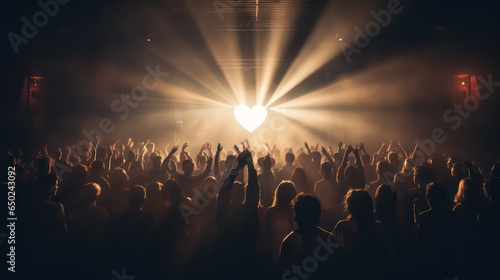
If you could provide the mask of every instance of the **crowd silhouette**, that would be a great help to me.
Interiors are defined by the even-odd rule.
[[[463,161],[448,155],[421,158],[417,156],[418,144],[409,155],[400,143],[383,144],[375,154],[369,154],[363,143],[351,147],[341,142],[334,148],[306,144],[301,148],[269,146],[253,147],[247,140],[226,150],[220,143],[214,150],[210,143],[204,143],[198,153],[190,154],[188,144],[162,149],[150,141],[136,143],[132,140],[105,145],[97,138],[82,149],[44,146],[32,149],[13,148],[4,154],[4,165],[16,167],[16,215],[18,219],[16,231],[16,269],[20,275],[35,276],[39,279],[112,279],[164,279],[482,279],[497,279],[500,275],[496,266],[500,263],[500,163],[496,163],[489,172],[484,172],[472,161]],[[2,197],[7,197],[7,178],[2,173]]]

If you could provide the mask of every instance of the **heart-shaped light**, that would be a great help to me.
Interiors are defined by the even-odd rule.
[[[247,131],[252,132],[262,124],[265,120],[267,116],[267,111],[264,107],[260,105],[256,105],[250,109],[247,105],[238,105],[234,111],[234,115],[236,119]]]

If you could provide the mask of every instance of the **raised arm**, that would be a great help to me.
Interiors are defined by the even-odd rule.
[[[252,207],[257,207],[259,202],[259,196],[260,190],[258,182],[257,172],[253,164],[252,154],[247,150],[242,153],[248,169],[248,185],[246,189],[245,205]]]
[[[221,144],[219,143],[218,143],[216,152],[215,156],[214,169],[214,174],[217,180],[219,180],[219,166],[220,152],[221,152],[223,148]]]
[[[379,150],[373,155],[371,164],[373,165],[371,166],[375,166],[375,163],[378,156],[383,152],[385,147],[386,147],[386,144],[384,143],[383,142]]]
[[[207,162],[206,167],[203,173],[197,176],[198,178],[203,179],[209,175],[210,174],[213,162],[212,156],[207,159]]]
[[[177,170],[172,169],[170,166],[170,162],[172,157],[178,149],[178,146],[173,146],[171,150],[167,156],[162,163],[161,168],[163,173],[164,172],[168,172],[173,178],[174,176],[173,172],[174,173],[177,173]]]
[[[358,145],[353,151],[353,152],[355,156],[355,164],[357,168],[358,172],[358,178],[360,182],[361,185],[364,186],[366,185],[365,175],[364,174],[364,169],[359,155],[360,149]]]
[[[307,142],[304,142],[304,145],[307,151],[307,154],[311,155],[309,154],[311,154],[311,150]]]
[[[347,149],[344,154],[341,166],[338,168],[337,173],[337,181],[340,185],[340,183],[345,181],[344,174],[343,176],[344,171],[347,166],[348,157],[350,153],[351,153],[353,149],[352,146],[349,145]]]
[[[408,155],[406,151],[402,145],[400,140],[399,142],[398,140],[398,147],[402,152],[405,157],[405,159],[408,158]]]
[[[232,188],[236,179],[246,163],[244,159],[241,154],[238,157],[238,164],[237,168],[231,170],[231,171],[224,181],[217,197],[217,223],[219,224],[223,221],[226,214],[228,210],[230,203],[230,196]]]
[[[100,145],[100,140],[99,136],[95,136],[95,143],[92,143],[92,154],[90,160],[89,158],[89,163],[91,163],[95,161],[97,157],[97,150],[99,143]]]
[[[322,145],[321,150],[323,154],[326,158],[329,163],[333,165],[331,166],[335,166],[335,164],[332,157],[331,156],[328,152],[325,147],[324,148]]]

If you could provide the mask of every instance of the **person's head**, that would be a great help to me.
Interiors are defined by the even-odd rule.
[[[399,157],[397,153],[395,152],[390,152],[387,157],[388,159],[388,163],[390,163],[392,165],[398,165],[399,163]]]
[[[241,205],[243,202],[245,198],[245,187],[244,183],[237,181],[235,181],[232,188],[230,198],[231,203],[237,205]]]
[[[323,162],[320,167],[320,174],[322,175],[323,179],[331,179],[332,168],[332,164],[331,163],[326,161],[327,162]]]
[[[493,177],[489,179],[484,183],[484,193],[486,197],[491,203],[495,204],[499,204],[500,202],[500,178],[495,178]]]
[[[162,158],[161,156],[155,156],[152,160],[152,162],[154,169],[159,169],[161,168]]]
[[[44,174],[46,175],[41,175],[37,177],[34,183],[35,196],[39,199],[37,200],[46,201],[50,201],[51,197],[57,194],[58,186],[58,181],[56,175],[48,174]]]
[[[381,177],[383,177],[385,173],[389,171],[390,167],[390,166],[389,162],[385,161],[379,161],[376,166],[376,170],[377,174]]]
[[[317,227],[320,219],[321,213],[321,206],[320,202],[317,198],[310,194],[300,193],[292,200],[292,205],[295,215],[295,220],[299,228],[304,229],[311,229]]]
[[[387,184],[381,184],[377,189],[375,195],[374,204],[374,208],[377,210],[391,210],[396,211],[396,207],[397,197],[396,192]]]
[[[48,157],[42,157],[38,160],[37,165],[37,170],[39,175],[49,174],[51,171],[52,163],[50,158]]]
[[[177,181],[173,179],[169,179],[164,185],[162,189],[163,197],[165,202],[169,205],[176,205],[180,203],[181,203],[184,198],[184,196],[181,188]]]
[[[470,177],[469,170],[466,165],[463,162],[453,163],[451,170],[451,173],[452,177],[456,180],[461,180]]]
[[[312,151],[311,153],[311,157],[314,163],[320,163],[321,161],[322,156],[320,152],[316,151]]]
[[[350,165],[346,167],[344,171],[344,176],[348,183],[353,183],[356,181],[358,174],[357,168],[354,166]]]
[[[146,187],[146,191],[147,203],[156,204],[161,204],[163,203],[162,190],[163,184],[159,182],[151,182],[153,183],[149,183]]]
[[[285,154],[285,160],[286,164],[291,165],[292,165],[295,160],[295,155],[291,152],[289,152]]]
[[[203,155],[201,156],[200,156],[198,160],[199,164],[199,168],[202,169],[204,169],[206,165],[207,161],[207,157]]]
[[[342,162],[343,157],[342,154],[338,153],[334,153],[333,158],[335,163],[338,165]]]
[[[115,191],[126,190],[129,186],[129,177],[125,170],[121,167],[117,167],[111,171],[109,178],[110,188],[111,186],[111,191]]]
[[[73,187],[80,187],[84,185],[87,181],[88,175],[88,167],[84,165],[80,164],[75,166],[74,165],[72,172],[68,173],[68,177],[66,181],[65,179],[63,183],[66,187],[66,185]]]
[[[435,176],[434,172],[432,168],[428,166],[423,165],[421,166],[415,166],[414,169],[414,183],[418,184],[420,187],[424,187],[429,183],[435,180]]]
[[[374,221],[373,204],[372,199],[370,195],[366,190],[360,189],[350,189],[347,193],[344,199],[344,209],[347,213],[349,219],[360,221]]]
[[[104,162],[101,160],[96,160],[92,162],[90,168],[91,166],[90,174],[94,176],[101,176],[105,175],[106,170]]]
[[[90,182],[86,184],[80,189],[79,190],[77,195],[79,202],[80,205],[94,205],[101,194],[101,190],[100,186],[96,183],[92,182]]]
[[[125,164],[125,158],[123,156],[119,156],[115,158],[112,161],[112,168],[121,167]]]
[[[439,209],[446,208],[447,204],[446,198],[446,188],[441,184],[436,182],[432,182],[426,185],[426,196],[427,202],[430,208],[435,209]]]
[[[274,200],[272,205],[276,207],[280,207],[280,208],[289,206],[291,201],[295,198],[296,194],[296,190],[294,185],[293,182],[289,181],[282,181],[278,186],[275,191],[274,196]]]
[[[137,176],[138,175],[142,175],[144,171],[144,167],[141,161],[132,161],[129,168],[129,173],[132,177],[132,174]]]
[[[136,156],[134,151],[133,150],[129,150],[127,154],[125,155],[127,155],[126,160],[129,161],[134,161],[136,160]]]
[[[108,159],[108,155],[106,149],[103,148],[105,147],[97,147],[96,152],[96,159],[100,160],[105,161]]]
[[[438,172],[442,170],[446,169],[446,163],[442,158],[438,157],[432,157],[430,158],[429,158],[428,162],[434,170],[438,171]]]
[[[455,204],[472,204],[474,205],[480,202],[481,198],[481,193],[482,189],[480,183],[475,180],[468,178],[461,180],[459,184],[458,190],[454,197]]]
[[[307,180],[305,169],[301,167],[296,167],[292,173],[292,177],[291,180],[295,185],[295,187],[300,188],[306,188]]]
[[[130,189],[128,193],[129,195],[128,200],[129,204],[129,208],[137,210],[143,209],[142,208],[146,200],[146,190],[143,186],[137,185],[133,185]]]
[[[200,185],[202,189],[201,190],[204,194],[210,198],[211,198],[215,199],[217,195],[220,190],[220,186],[215,177],[213,176],[207,176],[202,180]]]
[[[260,158],[259,158],[258,162],[259,166],[261,166],[263,170],[271,170],[275,163],[274,159],[269,156],[269,153],[268,156],[267,156]]]
[[[193,173],[194,169],[194,164],[192,160],[191,159],[187,159],[183,161],[182,165],[182,169],[185,175],[191,175]]]

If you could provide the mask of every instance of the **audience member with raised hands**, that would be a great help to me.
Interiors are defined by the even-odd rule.
[[[173,164],[167,164],[169,159],[170,159],[177,149],[178,147],[174,146],[162,165],[166,171],[170,174],[170,178],[175,179],[180,185],[185,195],[189,197],[193,197],[194,195],[193,191],[196,189],[203,179],[205,179],[210,173],[213,163],[212,158],[208,158],[206,166],[204,172],[200,174],[195,176],[193,175],[194,169],[194,165],[193,160],[189,157],[185,159],[182,163],[182,169],[183,173],[179,173]],[[183,144],[183,149],[187,148],[187,143]]]
[[[257,176],[250,151],[244,150],[238,155],[237,160],[238,164],[236,168],[231,170],[228,176],[223,183],[218,195],[217,204],[218,249],[217,268],[217,279],[247,279],[251,280],[256,279],[257,256],[256,255],[257,241],[259,233],[259,221],[258,208],[260,192]],[[246,165],[249,176],[248,183],[245,189],[245,197],[244,202],[240,205],[231,205],[231,193],[235,180]]]
[[[343,158],[342,165],[338,168],[337,175],[337,181],[340,188],[346,192],[349,189],[365,189],[365,184],[364,171],[359,154],[359,147],[353,148],[350,144],[345,153]],[[351,152],[355,154],[355,165],[347,165],[348,157]]]
[[[266,207],[266,208],[271,206],[273,199],[273,195],[278,184],[276,177],[272,169],[276,161],[271,157],[269,153],[264,157],[258,159],[258,163],[261,168],[261,172],[258,175],[258,181],[260,186],[261,192],[261,202],[262,206]]]

